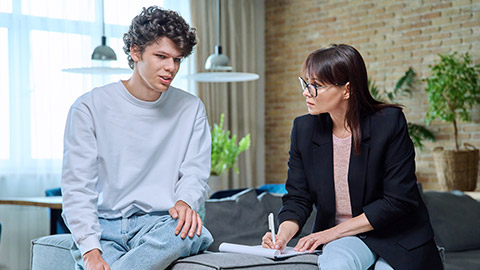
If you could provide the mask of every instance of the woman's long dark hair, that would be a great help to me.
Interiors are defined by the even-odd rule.
[[[354,153],[358,155],[360,152],[361,132],[360,121],[362,117],[386,107],[398,107],[397,105],[387,104],[377,101],[372,97],[368,88],[368,78],[365,63],[362,57],[358,51],[350,45],[342,44],[333,44],[328,47],[316,50],[309,55],[303,64],[302,73],[307,77],[314,78],[323,83],[342,86],[349,83],[350,87],[350,94],[346,116],[346,123],[352,133]]]

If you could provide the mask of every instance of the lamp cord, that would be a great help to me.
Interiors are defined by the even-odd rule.
[[[221,43],[221,37],[220,39],[221,31],[221,13],[220,15],[221,5],[220,7],[221,3],[220,0],[217,0],[217,43],[219,47]]]

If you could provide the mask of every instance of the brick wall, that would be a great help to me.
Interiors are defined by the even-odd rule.
[[[357,48],[365,59],[369,75],[380,89],[392,90],[396,82],[410,66],[417,72],[416,88],[412,98],[403,98],[397,101],[406,106],[405,111],[408,121],[422,124],[428,104],[427,97],[424,90],[425,83],[420,80],[430,74],[428,66],[438,60],[437,54],[458,51],[462,53],[468,51],[476,63],[480,63],[480,2],[475,0],[436,1],[436,0],[413,1],[385,0],[344,1],[326,0],[266,0],[265,5],[266,82],[265,105],[266,139],[266,174],[268,183],[283,183],[286,177],[290,133],[293,119],[307,112],[304,98],[301,94],[298,79],[302,62],[311,51],[334,43],[347,43]],[[437,121],[431,124],[429,128],[435,132],[438,141],[433,143],[427,142],[423,150],[416,149],[417,155],[417,177],[427,189],[438,189],[437,181],[431,152],[434,147],[442,145],[452,149],[454,145],[453,138],[453,128],[451,124]],[[468,142],[480,149],[480,110],[477,105],[473,110],[474,123],[460,123],[461,142]]]

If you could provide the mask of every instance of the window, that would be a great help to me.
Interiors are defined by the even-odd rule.
[[[9,74],[8,61],[1,61],[0,68],[0,131],[0,160],[5,159],[9,159],[10,155],[10,124],[9,117],[10,113],[9,98]],[[0,59],[8,60],[8,30],[5,28],[0,28]]]
[[[12,11],[12,1],[14,0],[0,0],[0,13],[11,13]]]
[[[74,20],[81,21],[86,21],[93,22],[95,19],[95,0],[67,0],[69,1],[61,0],[21,0],[21,6],[22,14],[27,15],[49,18],[56,19]]]
[[[67,68],[92,66],[91,54],[96,46],[100,45],[103,28],[102,15],[102,0],[0,0],[0,66],[0,174],[18,173],[33,174],[60,174],[63,154],[63,134],[68,110],[76,98],[95,87],[122,79],[128,79],[131,75],[95,75],[68,73],[61,70]],[[123,50],[123,34],[127,31],[132,18],[145,6],[157,5],[162,6],[163,0],[105,0],[105,33],[107,37],[107,44],[114,49],[118,59],[112,66],[128,68],[128,63]],[[184,61],[177,77],[181,77],[188,69],[188,64]],[[165,0],[168,4],[182,5],[189,4],[185,1]],[[186,85],[180,79],[176,79],[172,85]]]
[[[131,1],[127,1],[121,5],[119,5],[117,0],[105,0],[105,22],[108,24],[113,24],[120,25],[129,26],[133,17],[135,16],[141,11],[142,7],[147,7],[155,5],[159,6],[163,6],[163,0],[153,0]],[[141,5],[137,4],[141,1]]]
[[[70,106],[91,84],[91,76],[62,72],[61,67],[70,66],[83,62],[87,55],[70,53],[74,51],[82,52],[82,48],[89,48],[91,43],[91,37],[86,35],[64,33],[33,30],[30,35],[31,56],[30,71],[30,131],[31,159],[61,159],[63,150],[63,128],[61,124],[66,122],[66,117]]]

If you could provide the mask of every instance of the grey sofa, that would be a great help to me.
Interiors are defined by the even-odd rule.
[[[207,252],[190,257],[177,260],[169,268],[173,270],[184,269],[194,270],[209,269],[303,269],[317,270],[317,255],[303,255],[281,260],[274,260],[258,256],[218,252],[218,246],[223,242],[229,242],[242,244],[257,245],[261,243],[261,238],[268,229],[268,221],[267,217],[269,213],[277,213],[281,205],[281,197],[266,192],[257,196],[255,189],[247,189],[227,198],[206,200],[204,211],[204,224],[212,234],[215,240]],[[70,233],[40,237],[32,241],[31,250],[31,270],[56,270],[75,269],[74,262],[69,250],[73,243]],[[308,233],[313,223],[313,217],[308,222],[300,236],[292,240],[292,244]]]
[[[446,270],[480,270],[480,202],[475,200],[461,192],[457,191],[447,192],[425,191],[422,195],[428,209],[437,245],[444,249],[444,264]]]
[[[273,260],[263,257],[239,254],[219,253],[218,249],[219,243],[226,242],[254,245],[260,244],[262,235],[268,230],[267,216],[270,212],[277,213],[281,205],[281,197],[267,193],[263,193],[258,196],[254,189],[248,189],[224,199],[210,199],[205,203],[204,222],[214,237],[215,241],[210,247],[208,252],[190,257],[177,260],[169,268],[174,270],[183,269],[306,269],[318,270],[316,255],[303,255],[283,260]],[[436,192],[428,191],[423,193],[430,214],[436,237],[437,243],[445,248],[445,270],[468,269],[480,269],[480,207],[480,203],[465,195],[447,192]],[[32,241],[31,252],[31,265],[33,270],[57,270],[74,269],[74,263],[70,254],[69,249],[73,243],[69,234],[42,237]],[[313,220],[312,215],[299,237],[293,239],[290,245],[294,245],[299,238],[309,233]]]

